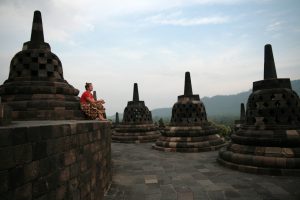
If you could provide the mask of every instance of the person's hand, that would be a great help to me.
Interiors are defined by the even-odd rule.
[[[105,104],[105,101],[102,99],[98,100],[103,104]]]

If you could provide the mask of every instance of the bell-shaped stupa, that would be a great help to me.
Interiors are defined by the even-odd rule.
[[[164,151],[185,152],[195,152],[216,150],[224,145],[224,140],[217,134],[218,130],[208,122],[205,107],[198,94],[193,94],[190,73],[186,71],[185,76],[185,80],[184,95],[178,96],[178,101],[174,105],[172,109],[172,116],[171,120],[170,125],[165,128],[162,132],[162,136],[158,139],[153,147],[155,149]]]
[[[119,114],[120,113],[116,112],[115,120],[115,124],[118,125],[120,123],[119,120]]]
[[[83,119],[84,115],[80,109],[79,99],[78,95],[79,91],[72,86],[64,79],[62,65],[60,60],[55,54],[51,52],[50,45],[44,41],[42,19],[40,11],[35,11],[34,14],[30,41],[23,44],[23,49],[12,58],[10,65],[10,70],[8,79],[0,87],[0,94],[2,101],[12,108],[12,120],[52,120],[75,119]]]
[[[133,100],[128,102],[127,106],[124,110],[122,123],[116,124],[115,129],[112,136],[112,141],[115,142],[134,143],[151,142],[156,140],[160,136],[160,132],[159,132],[157,127],[153,124],[152,115],[148,108],[145,105],[144,101],[140,101],[139,98],[138,86],[137,83],[134,83]]]
[[[245,108],[244,103],[241,103],[240,110],[240,118],[239,120],[235,120],[234,123],[234,131],[237,131],[245,121]]]
[[[277,78],[276,70],[271,45],[267,44],[265,48],[264,75],[264,80],[253,82],[253,90],[248,99],[247,105],[245,122],[241,125],[240,129],[231,136],[232,141],[226,149],[220,151],[218,161],[225,166],[242,171],[262,174],[281,175],[300,175],[300,102],[299,97],[291,87],[291,83],[289,78]]]

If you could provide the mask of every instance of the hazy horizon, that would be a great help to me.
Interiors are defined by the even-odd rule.
[[[0,85],[8,78],[10,61],[17,52],[21,51],[23,43],[30,39],[33,14],[34,10],[40,10],[42,14],[45,42],[49,43],[53,52],[59,57],[63,65],[64,77],[71,85],[83,92],[85,82],[92,82],[98,97],[106,100],[107,115],[112,115],[116,112],[122,112],[133,94],[133,83],[138,82],[140,99],[144,101],[150,110],[157,108],[171,107],[179,95],[183,94],[184,80],[184,73],[188,70],[191,74],[193,92],[201,97],[235,94],[252,89],[252,82],[263,79],[264,45],[268,43],[272,44],[278,78],[300,79],[299,57],[300,47],[300,2],[295,0],[282,1],[278,0],[125,0],[98,1],[94,0],[52,0],[46,1],[30,0],[25,2],[20,0],[5,0],[0,2],[0,45]]]

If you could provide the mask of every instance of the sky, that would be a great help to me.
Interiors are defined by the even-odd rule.
[[[8,78],[10,61],[17,52],[21,51],[23,43],[30,39],[33,13],[36,9],[42,12],[45,42],[49,43],[53,52],[59,57],[63,65],[64,77],[71,85],[83,92],[85,82],[92,82],[99,98],[103,98],[106,102],[106,110],[108,115],[123,111],[128,101],[132,100],[133,84],[138,82],[139,88],[140,100],[144,100],[149,109],[171,107],[177,100],[177,96],[183,94],[184,84],[184,73],[188,70],[191,74],[193,92],[201,97],[207,96],[235,94],[252,88],[252,82],[263,79],[264,44],[272,44],[278,78],[300,79],[300,11],[300,1],[294,0],[117,0],[0,0],[0,85]]]

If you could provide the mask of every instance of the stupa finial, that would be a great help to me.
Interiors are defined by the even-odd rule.
[[[185,96],[189,96],[193,95],[192,88],[190,73],[191,72],[186,72],[185,75],[185,81],[184,90],[184,94]]]
[[[37,10],[34,13],[33,21],[32,26],[31,39],[30,41],[34,43],[44,43],[44,39],[43,28],[41,12]]]
[[[119,114],[120,113],[116,112],[115,121],[116,124],[119,124]]]
[[[272,49],[272,46],[270,44],[266,44],[264,50],[264,79],[276,79],[277,77],[277,75],[275,65]]]
[[[51,51],[50,46],[48,43],[44,42],[44,37],[42,19],[41,12],[37,10],[33,12],[34,13],[32,25],[32,28],[30,41],[24,43],[23,46],[23,50],[34,49],[42,49]]]
[[[139,95],[138,88],[138,84],[136,83],[134,83],[133,99],[134,102],[139,101]]]
[[[240,116],[240,121],[245,121],[245,108],[244,103],[241,103]]]

